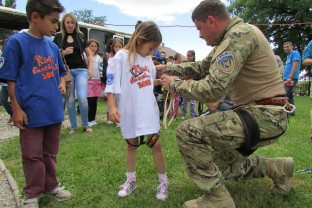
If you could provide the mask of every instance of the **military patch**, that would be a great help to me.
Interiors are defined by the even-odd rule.
[[[229,74],[231,74],[235,66],[235,62],[231,51],[225,51],[219,55],[216,59],[217,63],[217,65],[220,71]]]
[[[5,58],[4,57],[0,57],[0,67],[1,69],[4,64]]]
[[[107,80],[106,81],[107,85],[111,85],[113,83],[114,79],[114,75],[112,74],[107,74]]]

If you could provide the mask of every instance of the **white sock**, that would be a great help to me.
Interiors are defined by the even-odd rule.
[[[158,173],[158,176],[159,180],[167,180],[167,176],[166,173],[162,174]]]
[[[136,178],[136,172],[128,172],[126,173],[127,179]]]

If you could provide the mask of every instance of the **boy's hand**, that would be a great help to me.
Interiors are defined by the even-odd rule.
[[[25,129],[25,125],[28,124],[28,120],[27,116],[24,111],[20,109],[21,110],[15,110],[13,114],[13,122],[16,127],[22,130],[23,129]]]
[[[109,116],[109,120],[115,122],[119,123],[120,121],[120,114],[117,108],[114,106],[115,107],[110,107]]]
[[[62,81],[59,85],[59,88],[62,95],[65,95],[66,93],[66,84],[63,82]]]

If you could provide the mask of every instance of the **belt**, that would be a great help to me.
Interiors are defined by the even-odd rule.
[[[257,101],[256,102],[255,100],[256,104],[261,105],[279,105],[284,106],[285,104],[289,104],[288,99],[287,97],[272,97],[274,98],[269,98]]]

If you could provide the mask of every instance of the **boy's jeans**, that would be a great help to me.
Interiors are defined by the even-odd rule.
[[[75,103],[76,97],[75,93],[76,91],[79,105],[82,123],[83,128],[88,126],[88,102],[87,98],[88,84],[88,76],[87,69],[79,68],[77,69],[71,69],[70,71],[72,76],[71,83],[71,93],[69,97],[66,102],[67,102],[67,108],[70,121],[71,125],[71,128],[75,129],[77,128],[76,107]]]
[[[60,139],[61,123],[40,127],[34,128],[27,128],[23,130],[20,130],[20,141],[22,156],[22,162],[26,184],[24,188],[25,198],[36,198],[40,196],[43,192],[49,192],[53,190],[58,187],[58,182],[56,178],[56,156],[58,151]]]

